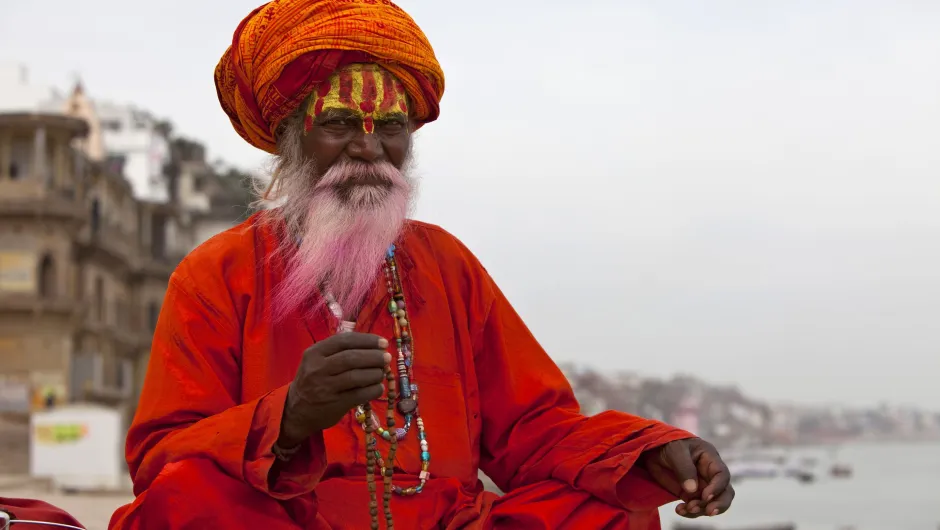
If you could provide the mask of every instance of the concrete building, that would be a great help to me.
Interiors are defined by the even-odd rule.
[[[130,184],[106,163],[90,160],[84,152],[90,135],[87,121],[57,113],[42,113],[28,109],[0,114],[0,360],[0,449],[5,450],[0,472],[25,471],[28,434],[26,426],[31,411],[71,401],[88,401],[109,404],[131,415],[149,354],[151,336],[170,275],[183,253],[169,244],[166,234],[175,214],[170,206],[136,201]]]
[[[28,422],[31,412],[69,402],[91,402],[115,407],[131,420],[148,360],[152,338],[170,274],[183,256],[203,241],[246,217],[248,196],[241,173],[208,165],[203,145],[185,140],[169,141],[169,126],[130,106],[102,105],[90,99],[79,82],[67,97],[30,80],[25,68],[0,65],[0,361],[0,473],[24,473],[28,464]]]
[[[210,164],[206,159],[206,148],[199,142],[178,138],[171,141],[171,161],[167,169],[172,191],[172,201],[178,206],[180,223],[178,233],[180,244],[192,249],[244,219],[250,212],[248,205],[251,201],[249,176],[234,169],[225,167],[221,164]]]

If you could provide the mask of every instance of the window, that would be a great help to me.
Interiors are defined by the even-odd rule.
[[[116,297],[113,305],[116,322],[114,323],[120,328],[126,329],[128,326],[128,320],[127,305],[125,301],[122,297]]]
[[[100,276],[95,279],[95,298],[94,302],[95,306],[96,318],[98,322],[104,322],[105,316],[105,305],[104,282]]]
[[[9,173],[11,178],[15,180],[23,179],[27,177],[30,171],[31,163],[34,155],[33,150],[33,142],[29,139],[15,137],[12,141],[10,151]]]
[[[119,120],[101,120],[101,128],[107,131],[119,132],[122,128]]]
[[[98,231],[100,227],[100,201],[96,198],[92,200],[90,213],[91,217],[90,222],[90,227],[92,235],[97,235]]]
[[[119,154],[109,154],[106,159],[105,166],[108,172],[117,175],[123,175],[126,162],[126,156]]]
[[[55,297],[57,293],[56,284],[56,273],[54,261],[51,255],[47,254],[42,257],[39,266],[39,296],[45,299],[50,299]]]
[[[151,215],[151,225],[150,244],[151,256],[155,259],[163,259],[166,257],[167,231],[166,226],[167,220],[165,215],[155,213]]]
[[[117,358],[113,364],[114,374],[114,387],[125,394],[130,394],[133,389],[133,362],[127,359]]]

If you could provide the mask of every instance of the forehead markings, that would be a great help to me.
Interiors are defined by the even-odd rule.
[[[374,64],[352,64],[335,73],[327,80],[319,84],[315,91],[315,95],[309,102],[305,119],[305,132],[309,132],[313,125],[313,121],[327,111],[334,110],[342,110],[349,111],[362,122],[364,132],[370,134],[374,132],[375,121],[408,114],[407,95],[401,82],[386,70]]]

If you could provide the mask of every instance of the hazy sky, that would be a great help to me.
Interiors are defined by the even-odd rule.
[[[869,404],[883,399],[940,408],[940,37],[940,2],[888,0],[798,1],[479,1],[401,0],[401,5],[424,27],[446,72],[447,88],[439,121],[421,130],[416,148],[423,188],[417,217],[444,226],[474,249],[555,359],[658,375],[684,371],[717,382],[734,382],[760,398]],[[0,20],[0,60],[27,63],[35,80],[67,88],[79,73],[92,97],[135,103],[173,121],[179,132],[206,142],[213,156],[255,169],[266,157],[236,136],[216,100],[212,71],[238,23],[260,0],[194,1],[54,0],[42,2],[6,2]]]

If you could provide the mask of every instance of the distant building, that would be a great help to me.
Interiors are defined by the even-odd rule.
[[[83,118],[90,126],[90,148],[87,152],[91,160],[105,162],[111,171],[123,175],[129,181],[135,199],[152,203],[163,204],[169,203],[171,198],[171,186],[165,170],[170,161],[169,128],[167,124],[156,119],[148,112],[130,105],[122,105],[109,102],[93,101],[88,98],[80,82],[68,97],[54,97],[43,103],[44,110],[64,113],[71,116]]]
[[[167,168],[172,187],[173,200],[180,213],[180,239],[189,249],[193,249],[215,235],[245,219],[250,212],[248,205],[251,201],[250,184],[251,177],[236,170],[207,162],[205,147],[199,142],[178,138],[171,142],[171,162]]]
[[[91,401],[114,406],[131,416],[149,355],[151,337],[169,277],[184,252],[169,237],[175,214],[171,206],[135,200],[131,185],[105,161],[94,161],[88,154],[90,126],[86,120],[60,113],[37,111],[33,101],[24,100],[25,107],[20,112],[9,107],[0,116],[0,360],[0,445],[6,449],[0,471],[24,471],[27,463],[26,421],[30,412],[71,401]],[[9,453],[18,446],[24,454]]]

